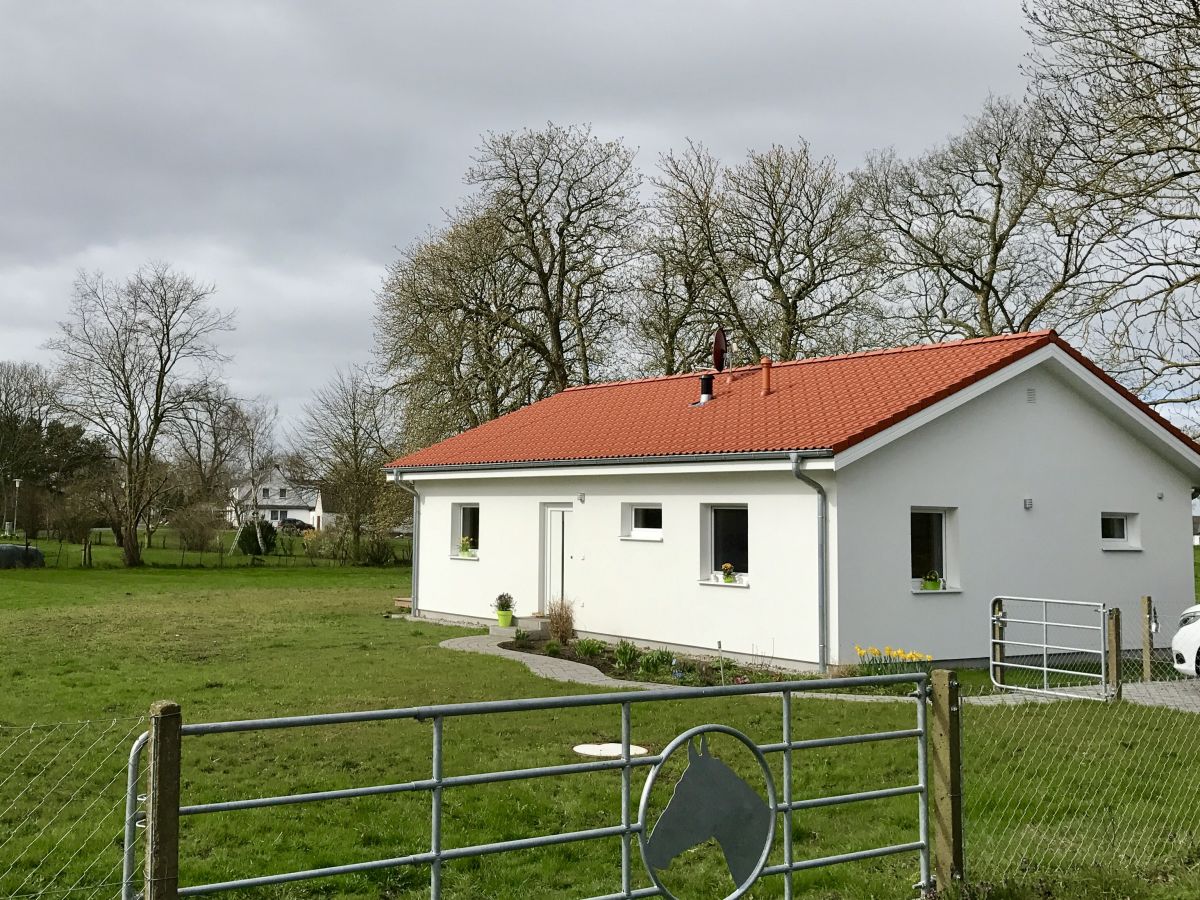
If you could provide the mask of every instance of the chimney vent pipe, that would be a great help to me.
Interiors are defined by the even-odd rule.
[[[700,395],[699,404],[704,404],[711,400],[713,395],[713,388],[714,376],[711,374],[704,374],[700,376]]]
[[[762,384],[762,396],[768,396],[771,392],[771,374],[772,360],[765,356],[761,358]]]

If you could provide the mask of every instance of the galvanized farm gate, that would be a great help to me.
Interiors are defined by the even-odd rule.
[[[764,815],[761,824],[762,850],[741,864],[742,878],[730,898],[742,897],[762,878],[781,876],[785,897],[792,897],[792,875],[799,871],[903,853],[919,853],[920,881],[914,887],[926,893],[931,887],[928,767],[928,675],[920,672],[891,675],[495,701],[200,724],[183,724],[177,705],[160,705],[152,717],[152,728],[135,742],[129,758],[122,900],[138,897],[137,849],[145,843],[145,900],[193,896],[405,866],[428,866],[431,899],[441,897],[443,867],[453,861],[508,851],[615,838],[620,840],[619,889],[591,900],[673,896],[646,857],[656,855],[680,827],[668,824],[665,810],[655,822],[648,822],[648,801],[656,780],[670,756],[686,750],[690,766],[675,788],[672,803],[686,791],[685,783],[693,769],[710,780],[696,796],[711,796],[720,780],[732,791],[754,791]],[[179,821],[189,817],[408,792],[428,793],[430,806],[430,841],[428,850],[403,856],[264,875],[248,875],[210,884],[178,885]],[[179,796],[179,761],[181,740],[209,735],[295,729],[406,719],[433,723],[429,778],[409,782],[182,805]],[[443,794],[481,785],[607,771],[620,771],[620,822],[601,827],[464,846],[448,846],[442,841]],[[443,723],[451,718],[600,706],[620,713],[620,754],[617,758],[529,768],[447,775],[443,766]],[[798,811],[910,795],[916,798],[913,841],[812,858],[795,859],[793,847],[793,814]],[[724,724],[699,724],[680,733],[657,754],[634,756],[631,711],[632,705],[754,695],[779,698],[781,726],[778,741],[759,744],[743,733]],[[913,782],[851,793],[798,798],[794,794],[793,762],[796,755],[812,749],[887,741],[913,741],[915,753]],[[864,686],[885,686],[911,683],[915,717],[912,728],[797,740],[792,733],[792,707],[794,695]],[[757,760],[766,787],[764,799],[707,750],[708,735],[723,735],[737,742]],[[633,843],[636,839],[652,887],[635,887]],[[776,788],[767,757],[782,755],[782,784]],[[148,795],[139,797],[143,753],[149,757]],[[777,825],[782,829],[782,861],[770,864]],[[648,769],[639,800],[634,791],[634,775]],[[732,806],[722,809],[710,801],[709,816],[731,815]],[[737,815],[749,816],[757,804],[752,799]],[[732,873],[736,869],[729,849],[723,848]]]
[[[991,603],[990,677],[992,684],[1008,691],[1064,698],[1099,700],[1113,699],[1119,691],[1120,639],[1119,609],[1109,610],[1104,603],[1042,598],[997,596]]]

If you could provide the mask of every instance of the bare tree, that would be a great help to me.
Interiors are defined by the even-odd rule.
[[[238,456],[243,451],[245,411],[224,383],[213,381],[202,395],[198,396],[182,416],[174,423],[171,432],[174,452],[188,488],[188,502],[226,505],[232,485],[233,470]]]
[[[590,383],[597,375],[620,322],[621,296],[627,288],[626,264],[638,253],[636,237],[640,177],[633,167],[633,153],[619,141],[601,142],[586,127],[548,125],[542,130],[486,135],[466,179],[482,190],[479,202],[496,215],[506,238],[507,253],[520,269],[526,288],[509,310],[507,323],[539,358],[550,384],[556,392],[573,384]]]
[[[316,390],[304,408],[302,417],[290,436],[304,470],[303,479],[319,485],[321,490],[337,497],[339,522],[349,535],[353,559],[359,560],[361,540],[381,492],[388,489],[381,468],[393,457],[398,443],[395,426],[397,418],[392,397],[373,383],[362,369],[338,372],[328,384]]]
[[[377,298],[376,330],[378,359],[395,395],[404,403],[405,445],[412,448],[424,446],[496,417],[542,397],[551,391],[538,355],[529,348],[525,333],[512,325],[512,311],[522,303],[526,277],[507,252],[505,233],[494,215],[462,213],[445,230],[410,248],[390,268]]]
[[[1131,278],[1127,289],[1108,313],[1095,324],[1091,337],[1107,350],[1107,365],[1150,403],[1192,406],[1200,402],[1200,301],[1196,292],[1200,286],[1200,7],[1192,0],[1027,0],[1026,9],[1036,50],[1031,67],[1036,87],[1067,140],[1070,168],[1076,188],[1119,205],[1138,227],[1120,242],[1120,263]]]
[[[207,389],[208,370],[223,360],[211,340],[232,327],[232,320],[208,305],[214,289],[159,262],[145,266],[120,284],[98,275],[79,274],[67,318],[59,323],[60,335],[47,345],[59,355],[61,378],[59,401],[64,409],[102,436],[121,468],[121,494],[117,508],[125,565],[138,566],[142,561],[137,532],[153,498],[155,456],[167,427],[179,420]]]
[[[843,349],[848,339],[867,334],[858,320],[873,313],[872,291],[878,278],[876,244],[862,226],[853,189],[831,158],[813,158],[808,144],[801,140],[794,148],[775,146],[762,153],[751,151],[743,163],[726,169],[702,146],[691,142],[684,152],[664,155],[657,180],[659,227],[668,229],[673,268],[686,273],[691,293],[707,310],[708,319],[725,324],[740,352],[738,362],[755,361],[764,354],[785,360]]]
[[[235,455],[232,461],[236,482],[231,493],[231,505],[238,525],[255,523],[260,546],[266,552],[258,525],[260,521],[259,504],[262,486],[270,480],[280,461],[276,435],[278,414],[278,406],[263,396],[250,401],[237,403],[233,409],[233,425],[235,445]]]
[[[1108,246],[1121,233],[1122,221],[1094,199],[1060,187],[1064,143],[1039,106],[991,98],[960,134],[914,161],[899,160],[892,152],[874,154],[856,178],[869,227],[884,239],[889,280],[885,291],[912,338],[940,340],[951,337],[979,337],[1051,326],[1066,331],[1081,327],[1109,305],[1124,280],[1121,272],[1113,268]]]

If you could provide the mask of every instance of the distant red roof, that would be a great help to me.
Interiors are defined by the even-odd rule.
[[[1060,346],[1200,453],[1200,448],[1111,379],[1050,330],[773,364],[770,395],[762,396],[761,366],[744,367],[715,375],[714,398],[702,406],[693,405],[700,395],[698,373],[629,381],[602,383],[572,388],[390,463],[388,468],[407,469],[509,463],[598,460],[638,457],[815,450],[840,452],[1049,344]]]

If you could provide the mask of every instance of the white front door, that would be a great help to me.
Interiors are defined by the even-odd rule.
[[[571,506],[551,505],[545,508],[542,581],[543,585],[540,607],[540,611],[545,613],[551,603],[568,596],[568,574],[570,566]]]

